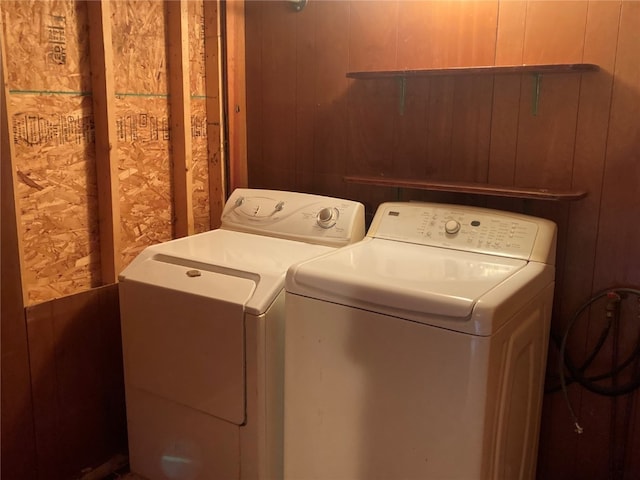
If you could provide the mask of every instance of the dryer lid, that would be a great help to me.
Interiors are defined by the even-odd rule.
[[[370,308],[374,311],[396,311],[398,317],[404,317],[403,312],[412,312],[411,319],[416,316],[435,315],[461,319],[470,317],[475,303],[486,293],[528,264],[523,260],[403,243],[382,239],[368,239],[355,245],[293,267],[288,274],[286,282],[287,291],[346,305]]]
[[[243,304],[247,312],[257,315],[264,313],[283,289],[285,274],[291,264],[335,250],[331,247],[219,229],[147,247],[120,275],[121,281],[132,280],[144,283],[162,286],[192,294],[225,299]],[[226,293],[229,287],[237,293],[231,296]]]

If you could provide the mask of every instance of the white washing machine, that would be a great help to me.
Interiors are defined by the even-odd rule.
[[[239,189],[234,191],[225,206],[220,229],[148,247],[122,272],[119,285],[130,462],[132,471],[150,479],[213,480],[282,478],[282,435],[284,280],[287,269],[293,263],[326,253],[364,237],[364,207],[358,202],[290,192]]]
[[[510,213],[472,207],[419,203],[387,203],[380,206],[364,241],[291,267],[286,277],[284,478],[292,480],[388,480],[411,479],[434,480],[534,479],[547,347],[554,286],[556,227],[551,221]]]

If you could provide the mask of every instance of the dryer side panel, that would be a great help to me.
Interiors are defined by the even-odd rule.
[[[218,299],[194,295],[156,285],[127,280],[120,283],[120,293],[125,381],[127,389],[135,388],[239,425],[245,422],[244,321],[243,305],[226,302]]]
[[[493,452],[490,458],[491,478],[505,478],[517,480],[533,480],[535,476],[547,354],[554,284],[552,282],[507,322],[495,337],[490,369],[495,373],[489,381],[496,386],[489,389],[490,396],[487,403],[487,413],[489,421],[494,427],[486,430],[486,443],[492,445]]]

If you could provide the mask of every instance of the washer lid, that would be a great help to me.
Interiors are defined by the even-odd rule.
[[[284,287],[285,274],[291,264],[334,250],[332,247],[220,229],[174,240],[146,248],[120,275],[121,280],[133,279],[140,282],[163,286],[217,299],[225,289],[224,284],[234,285],[240,279],[244,279],[247,291],[231,298],[235,301],[243,302],[246,311],[258,315],[264,313]],[[199,278],[215,278],[220,287],[216,288],[204,287],[200,289],[195,288]],[[173,264],[173,269],[162,268],[166,274],[160,275],[154,264]],[[206,272],[215,273],[215,276],[203,274]],[[203,275],[198,276],[197,271],[202,271]]]
[[[286,284],[287,291],[346,305],[370,308],[376,311],[394,310],[398,316],[404,316],[403,312],[412,312],[411,318],[433,315],[452,317],[460,319],[470,317],[474,306],[481,297],[527,264],[524,260],[501,257],[398,242],[384,239],[367,239],[355,245],[293,267],[288,273]]]

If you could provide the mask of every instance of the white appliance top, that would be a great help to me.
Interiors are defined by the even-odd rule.
[[[535,294],[541,286],[553,281],[556,227],[552,222],[522,215],[464,206],[398,202],[381,204],[364,241],[292,267],[287,274],[286,287],[288,292],[388,314],[420,322],[477,334],[489,334],[499,325],[491,318],[493,312],[511,296]]]
[[[262,190],[237,189],[228,200],[223,211],[222,228],[148,247],[120,274],[120,281],[136,281],[203,296],[244,304],[245,310],[256,315],[263,314],[283,288],[285,275],[290,265],[334,250],[338,247],[361,240],[364,235],[364,206],[357,202],[299,193]]]
[[[556,225],[551,221],[519,214],[476,207],[427,203],[412,203],[390,202],[379,206],[367,236],[375,238],[382,238],[404,242],[493,255],[541,262],[551,264],[555,263]]]
[[[346,245],[362,239],[365,233],[364,216],[364,206],[358,202],[322,196],[292,192],[254,189],[235,189],[225,205],[221,218],[223,229],[245,232],[337,247]]]

